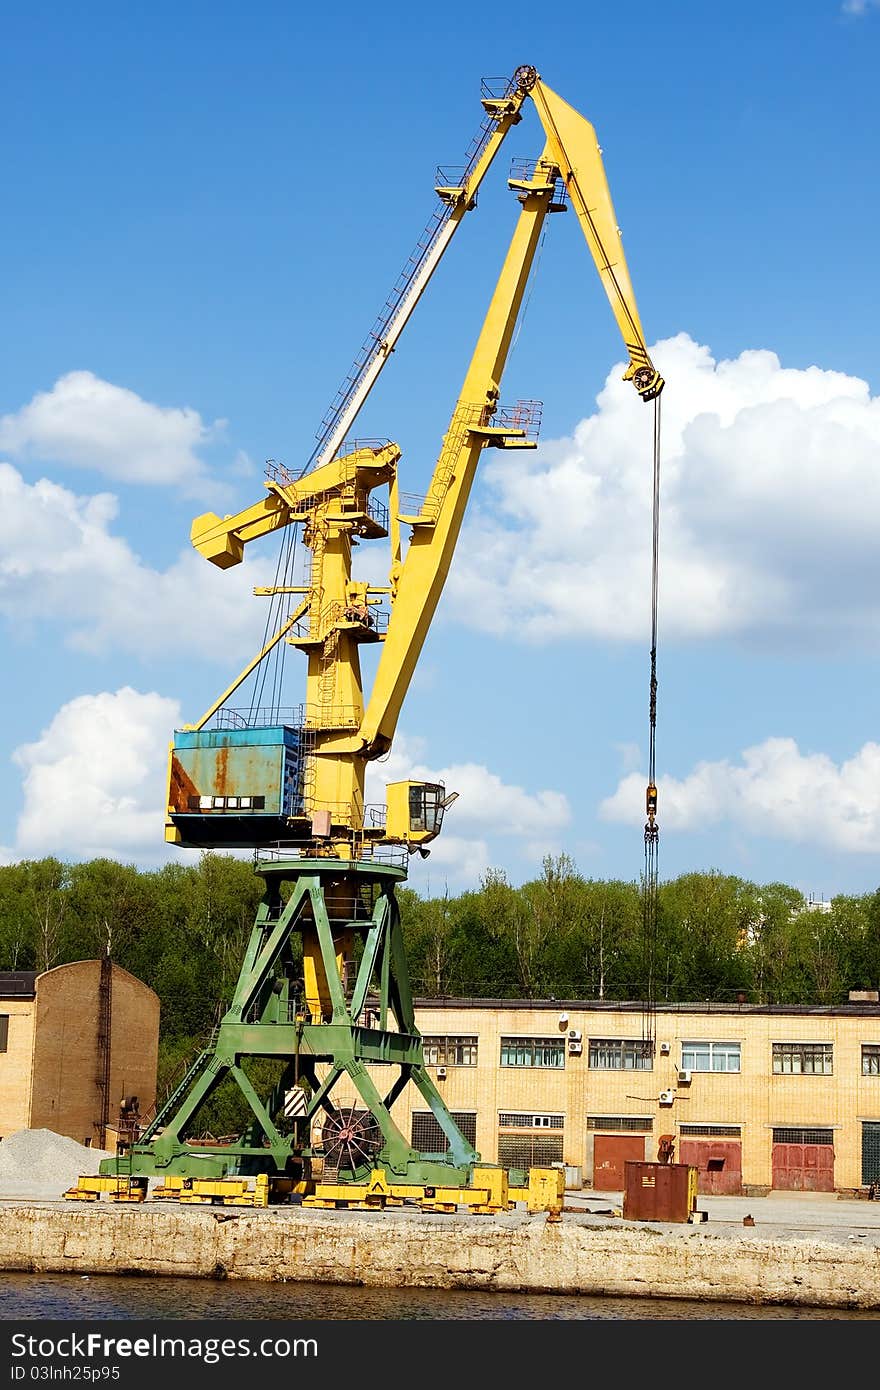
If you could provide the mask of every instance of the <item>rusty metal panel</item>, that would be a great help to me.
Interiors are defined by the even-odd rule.
[[[199,809],[189,804],[189,797],[196,796],[251,798],[263,798],[263,810],[278,815],[282,809],[282,774],[284,758],[283,745],[251,745],[209,747],[175,747],[173,757],[179,771],[178,786],[187,788],[185,795],[179,791],[175,810],[185,812]]]
[[[651,1220],[671,1222],[687,1222],[692,1211],[696,1210],[697,1186],[697,1169],[684,1163],[666,1164],[647,1162],[626,1161],[622,1217],[637,1220]]]
[[[627,1161],[645,1161],[645,1136],[636,1134],[625,1134],[605,1135],[597,1133],[594,1138],[593,1153],[593,1174],[592,1187],[598,1191],[621,1191],[624,1187],[624,1168]]]
[[[697,1189],[699,1194],[720,1196],[742,1195],[742,1145],[740,1140],[696,1139],[682,1139],[680,1141],[680,1162],[697,1168]]]
[[[772,1185],[774,1189],[793,1191],[834,1192],[834,1151],[831,1145],[822,1144],[774,1143],[772,1150]]]

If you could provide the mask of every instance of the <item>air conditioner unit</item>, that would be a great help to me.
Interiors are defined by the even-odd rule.
[[[436,1069],[436,1076],[438,1080],[446,1079],[447,1074],[447,1070],[445,1066],[438,1066]]]
[[[569,1040],[579,1042],[582,1038],[582,1031],[575,1029],[571,1029],[568,1033]]]
[[[671,1044],[668,1042],[659,1042],[659,1052],[663,1055],[668,1055],[671,1051]]]
[[[675,1098],[674,1090],[666,1089],[660,1092],[658,1099],[660,1105],[672,1105]]]
[[[690,1085],[692,1078],[692,1073],[690,1069],[678,1070],[678,1082],[681,1084]]]
[[[582,1055],[582,1043],[579,1041],[569,1040],[568,1047],[568,1051],[569,1055]]]

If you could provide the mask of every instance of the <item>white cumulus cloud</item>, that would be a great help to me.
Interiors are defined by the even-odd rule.
[[[39,461],[94,470],[111,478],[129,483],[176,486],[193,493],[207,476],[205,464],[198,451],[221,432],[225,423],[219,420],[208,426],[197,411],[187,407],[163,407],[143,399],[135,392],[106,381],[83,369],[61,376],[50,390],[39,392],[17,412],[0,417],[0,449],[18,461]]]
[[[179,702],[153,692],[144,694],[127,686],[112,692],[78,696],[61,707],[37,740],[16,749],[12,757],[23,772],[23,808],[17,824],[16,851],[22,858],[52,855],[68,860],[108,857],[139,863],[158,862],[168,857],[163,828],[166,798],[167,748],[174,728],[181,724]]]
[[[250,656],[262,643],[263,614],[252,595],[253,584],[270,582],[271,573],[248,561],[224,573],[190,549],[182,552],[166,570],[149,567],[113,529],[118,510],[116,498],[107,492],[83,497],[45,478],[29,485],[9,463],[0,463],[0,612],[14,630],[27,634],[37,622],[56,621],[64,624],[66,644],[91,652],[113,648],[147,655],[180,652],[216,660]]]
[[[743,751],[739,760],[700,761],[684,779],[658,778],[658,819],[664,831],[686,831],[726,822],[755,836],[761,836],[854,853],[876,853],[880,835],[880,743],[869,742],[839,765],[822,752],[802,752],[792,737],[772,737]],[[645,775],[632,773],[622,779],[613,795],[601,803],[600,814],[606,820],[635,824],[644,820]]]
[[[442,782],[448,793],[457,792],[458,798],[445,814],[455,821],[456,828],[475,827],[483,832],[522,837],[551,835],[568,824],[571,818],[570,804],[563,793],[546,789],[531,793],[519,786],[504,783],[500,777],[482,765],[467,762],[434,769],[423,760],[424,747],[421,740],[398,733],[388,758],[368,765],[366,799],[372,802],[384,802],[386,783],[407,780]]]
[[[880,512],[880,398],[871,398],[867,382],[833,370],[785,368],[772,351],[748,350],[733,359],[716,361],[708,348],[683,334],[658,343],[652,353],[663,375],[659,590],[660,630],[664,638],[740,637],[745,639],[855,641],[876,646],[880,632],[880,567],[872,519]],[[548,442],[535,452],[481,464],[482,487],[449,576],[449,611],[468,626],[538,642],[579,634],[609,640],[644,640],[650,628],[652,412],[621,379],[618,364],[597,399],[597,410],[579,424],[572,438]]]

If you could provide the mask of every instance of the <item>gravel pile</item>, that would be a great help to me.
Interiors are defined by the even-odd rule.
[[[0,1145],[0,1198],[18,1198],[22,1197],[55,1200],[60,1199],[67,1188],[75,1185],[80,1175],[97,1173],[101,1160],[111,1156],[108,1152],[83,1145],[66,1136],[59,1135],[48,1129],[18,1130],[4,1137]]]

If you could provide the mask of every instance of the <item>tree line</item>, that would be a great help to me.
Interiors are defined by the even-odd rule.
[[[687,873],[659,884],[655,917],[645,912],[641,883],[585,878],[567,855],[545,858],[539,877],[515,887],[500,870],[487,871],[476,890],[425,898],[406,886],[397,891],[412,985],[415,997],[450,997],[687,1002],[740,1000],[753,1003],[830,1005],[846,1001],[850,989],[876,988],[880,979],[880,891],[831,899],[829,911],[815,911],[799,891],[782,883],[758,884],[717,871]],[[152,871],[102,858],[70,865],[52,857],[0,867],[0,970],[40,970],[109,953],[112,959],[155,990],[161,1001],[160,1089],[210,1033],[230,1000],[264,884],[251,862],[229,855],[204,853],[196,864],[171,863]]]

